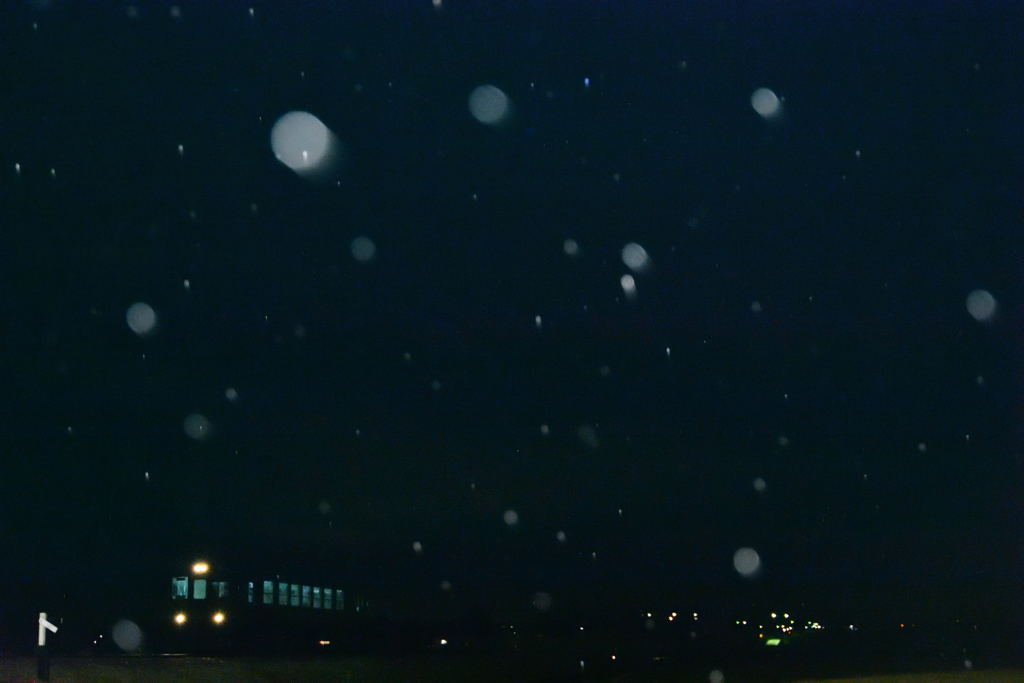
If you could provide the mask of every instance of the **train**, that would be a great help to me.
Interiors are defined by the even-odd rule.
[[[334,652],[358,649],[365,625],[372,615],[372,606],[367,597],[350,592],[341,581],[305,576],[298,572],[293,575],[268,575],[239,570],[209,557],[196,557],[168,577],[166,597],[158,602],[157,622],[150,625],[150,635],[163,652],[190,653],[246,651],[253,652],[310,651]]]

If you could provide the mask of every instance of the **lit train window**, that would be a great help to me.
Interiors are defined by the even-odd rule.
[[[247,599],[248,603],[252,603],[254,599],[254,583],[250,581],[247,587]]]
[[[324,588],[323,605],[324,609],[328,610],[333,609],[333,589],[329,588]]]
[[[206,598],[207,590],[207,579],[195,579],[193,582],[193,598],[198,600]]]
[[[307,585],[302,585],[302,607],[311,607],[312,602],[311,597],[311,587]]]
[[[224,581],[212,581],[213,592],[216,598],[227,598],[229,593],[228,582]]]
[[[292,584],[290,587],[290,606],[297,607],[300,605],[300,586],[297,584]]]
[[[321,587],[316,586],[312,588],[313,592],[313,608],[318,609],[322,608],[322,596]]]
[[[288,606],[289,589],[289,584],[284,582],[279,582],[278,587],[278,604],[282,606]]]
[[[172,599],[188,599],[188,577],[176,577],[172,579]]]
[[[263,604],[268,605],[273,604],[273,600],[274,582],[265,580],[263,583]]]
[[[341,589],[336,589],[335,592],[336,598],[336,602],[335,600],[337,610],[344,610],[344,591]]]

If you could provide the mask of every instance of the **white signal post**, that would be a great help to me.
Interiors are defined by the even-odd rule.
[[[44,612],[40,612],[38,620],[39,629],[38,630],[38,644],[40,647],[44,647],[46,643],[46,630],[55,633],[58,631],[58,627],[47,620],[47,614]]]
[[[50,664],[48,652],[46,648],[46,631],[55,633],[59,630],[56,625],[47,620],[47,612],[40,612],[38,619],[38,643],[37,652],[38,656],[37,669],[37,674],[40,681],[46,682],[50,680],[49,675]]]

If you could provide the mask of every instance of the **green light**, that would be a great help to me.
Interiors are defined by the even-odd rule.
[[[765,641],[765,646],[779,646],[781,643],[781,639],[777,638],[770,638]]]

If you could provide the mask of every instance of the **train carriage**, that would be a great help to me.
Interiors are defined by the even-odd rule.
[[[363,597],[351,594],[342,583],[307,576],[276,574],[271,576],[239,570],[205,557],[196,559],[169,578],[167,598],[161,601],[161,620],[156,629],[165,652],[199,652],[304,650],[341,651],[354,648],[360,639],[359,627],[369,614],[370,603]]]

